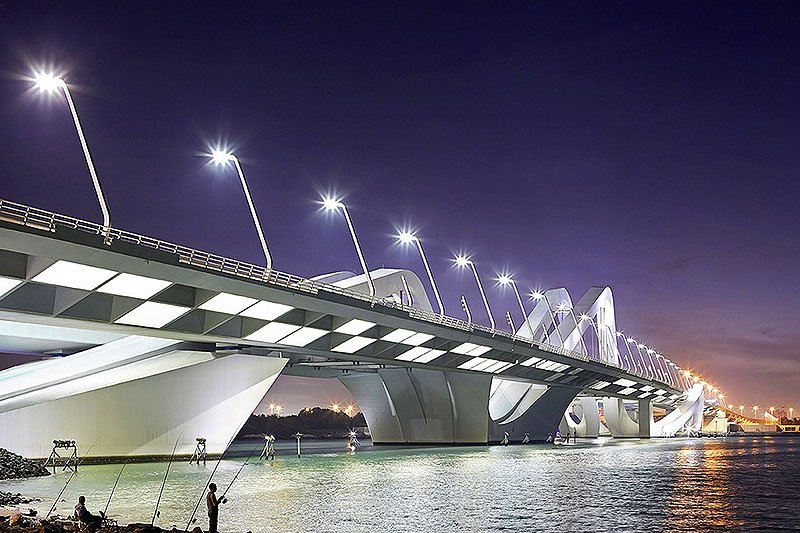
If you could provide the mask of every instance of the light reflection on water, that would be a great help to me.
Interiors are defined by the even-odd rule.
[[[228,494],[230,502],[221,509],[220,529],[225,532],[390,530],[394,532],[417,531],[637,531],[800,530],[798,500],[800,493],[800,438],[711,439],[707,440],[596,441],[572,447],[525,446],[363,451],[352,456],[340,453],[301,457],[280,456],[273,462],[257,462],[246,466]],[[150,522],[166,464],[127,464],[109,512],[128,521]],[[214,464],[202,467],[173,463],[160,508],[159,524],[184,527]],[[121,465],[84,466],[68,488],[58,509],[63,514],[70,511],[79,493],[86,494],[91,511],[102,509]],[[48,508],[68,476],[58,476],[0,484],[0,489],[45,497],[39,508]],[[214,479],[222,491],[238,471],[242,460],[225,461],[220,466]],[[204,503],[198,512],[199,522],[205,528]]]

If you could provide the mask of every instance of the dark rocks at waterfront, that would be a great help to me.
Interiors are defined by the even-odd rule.
[[[0,480],[5,479],[46,476],[49,472],[43,465],[41,461],[37,461],[29,460],[19,455],[0,447]]]
[[[15,506],[15,505],[31,503],[31,502],[38,501],[38,499],[23,496],[17,492],[17,494],[0,491],[0,506]]]
[[[15,514],[9,517],[0,517],[0,532],[5,533],[71,533],[85,530],[80,529],[78,522],[70,520],[41,520],[34,517]],[[134,523],[123,526],[105,526],[95,529],[95,533],[174,533],[182,530],[174,528],[164,529],[146,524],[138,524]],[[203,533],[200,527],[195,527],[190,533]]]

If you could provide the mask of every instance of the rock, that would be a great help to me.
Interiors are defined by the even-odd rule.
[[[21,525],[22,523],[22,515],[19,513],[14,513],[9,516],[8,524],[11,526]]]
[[[44,468],[42,462],[29,460],[21,456],[0,447],[0,479],[21,478],[27,477],[44,476],[49,475],[48,469]]]

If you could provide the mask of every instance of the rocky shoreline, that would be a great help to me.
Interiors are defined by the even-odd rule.
[[[78,522],[71,520],[60,520],[56,518],[48,520],[17,514],[13,514],[9,517],[0,517],[0,532],[5,533],[72,533],[81,531]],[[95,533],[178,533],[178,529],[165,529],[147,524],[134,524],[122,526],[110,525],[94,529]],[[204,533],[200,527],[195,527],[189,533]]]
[[[50,475],[49,471],[44,467],[41,461],[35,461],[27,459],[19,455],[0,447],[0,480],[18,478],[45,476]]]

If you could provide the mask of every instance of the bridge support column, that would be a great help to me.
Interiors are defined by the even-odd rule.
[[[487,442],[488,415],[487,408],[491,376],[411,368],[388,368],[379,370],[375,373],[355,373],[340,377],[340,381],[349,389],[365,416],[374,444],[434,444],[474,444]]]
[[[650,438],[651,436],[653,417],[653,405],[650,399],[645,398],[638,401],[639,407],[639,438]]]
[[[504,417],[490,422],[489,442],[500,442],[507,431],[510,441],[521,441],[528,432],[531,441],[545,441],[550,434],[555,434],[567,408],[581,389],[566,387],[554,387],[539,385],[530,385],[527,391],[523,393],[516,401],[513,409]],[[527,405],[524,411],[519,408]],[[530,403],[526,400],[531,395]]]
[[[630,417],[626,411],[624,402],[621,398],[609,397],[604,397],[603,400],[604,413],[606,425],[609,429],[613,437],[617,438],[626,437],[639,437],[639,424]]]

